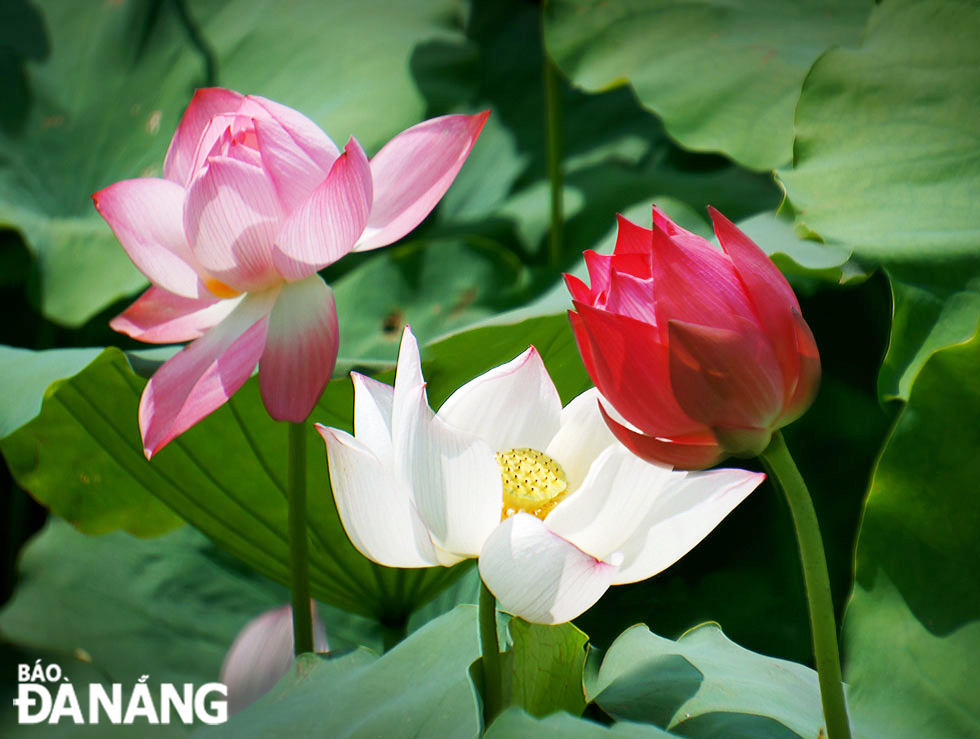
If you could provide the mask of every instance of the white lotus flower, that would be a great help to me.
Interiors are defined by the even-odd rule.
[[[401,342],[394,388],[353,372],[355,437],[341,430],[316,425],[326,443],[333,492],[344,528],[357,550],[373,561],[391,567],[449,566],[467,558],[479,557],[480,575],[503,609],[532,622],[552,624],[573,619],[593,605],[610,585],[637,582],[659,573],[694,547],[764,479],[764,475],[735,468],[685,473],[642,461],[614,439],[600,415],[597,390],[588,390],[562,409],[558,393],[535,348],[461,386],[435,414],[428,406],[416,340],[407,327]]]

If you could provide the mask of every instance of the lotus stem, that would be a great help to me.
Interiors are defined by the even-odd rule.
[[[307,529],[306,482],[306,431],[304,423],[289,423],[288,479],[289,501],[288,523],[289,537],[294,651],[297,656],[314,650],[312,614],[309,580],[309,561]]]
[[[479,627],[482,655],[484,731],[502,710],[502,689],[500,656],[496,618],[496,598],[482,581],[479,603]]]
[[[829,739],[850,739],[851,735],[844,694],[837,636],[837,630],[825,554],[815,510],[809,492],[780,432],[776,430],[769,445],[760,457],[767,471],[782,491],[789,506],[794,524],[804,573],[814,653],[817,668],[824,718]]]

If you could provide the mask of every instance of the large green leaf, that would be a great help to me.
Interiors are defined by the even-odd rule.
[[[742,2],[648,2],[644,0],[558,0],[547,4],[545,36],[549,52],[574,83],[590,91],[629,82],[644,105],[662,117],[668,132],[687,148],[721,152],[754,169],[772,169],[790,161],[793,132],[793,113],[805,75],[813,62],[827,47],[857,42],[867,16],[870,3],[847,0],[813,0],[801,3],[761,0]]]
[[[712,203],[736,219],[777,205],[780,197],[770,178],[751,173],[722,158],[682,151],[668,136],[659,120],[626,87],[588,94],[561,77],[558,85],[559,133],[564,183],[564,218],[561,255],[547,254],[551,222],[545,121],[547,106],[542,77],[545,56],[541,40],[541,8],[518,0],[474,1],[465,29],[466,38],[453,43],[440,42],[422,45],[415,57],[419,85],[431,101],[448,97],[441,87],[451,82],[450,105],[493,109],[479,144],[437,213],[439,228],[453,228],[508,244],[531,265],[549,264],[542,277],[554,279],[586,249],[593,247],[614,222],[614,214],[636,203],[669,197],[703,213],[705,204]]]
[[[269,577],[288,584],[287,506],[285,489],[286,427],[271,420],[262,405],[256,380],[251,380],[229,403],[147,462],[143,456],[136,419],[138,401],[144,380],[133,373],[121,352],[108,348],[93,364],[72,379],[62,382],[44,404],[41,415],[0,442],[12,473],[22,487],[84,530],[96,533],[123,526],[143,536],[160,533],[183,519],[198,527],[226,549]],[[349,610],[385,620],[403,621],[419,601],[435,593],[432,589],[455,574],[439,567],[420,574],[382,568],[363,558],[349,543],[337,516],[329,486],[323,443],[310,425],[307,438],[311,575],[314,596]],[[314,411],[313,420],[350,429],[353,393],[349,381],[333,382]],[[404,588],[410,574],[412,587]]]
[[[753,653],[729,641],[716,625],[703,625],[689,632],[676,642],[657,636],[642,626],[633,627],[622,634],[605,654],[594,687],[594,698],[605,711],[616,718],[654,724],[694,737],[719,736],[754,736],[817,737],[823,722],[816,673],[801,665]]]
[[[515,707],[505,711],[491,724],[485,735],[489,739],[567,739],[660,739],[679,736],[667,732],[655,726],[621,721],[609,726],[605,726],[564,713],[559,713],[543,718],[536,718]]]
[[[980,694],[975,688],[976,655],[980,653],[980,594],[975,581],[980,568],[978,484],[980,477],[980,373],[980,335],[967,343],[940,351],[925,363],[874,471],[856,555],[857,581],[845,623],[845,676],[854,686],[852,700],[855,710],[879,718],[891,737],[972,736],[980,735]]]
[[[186,527],[155,539],[140,539],[118,531],[99,537],[86,536],[54,517],[23,551],[19,566],[19,588],[0,614],[0,626],[6,646],[0,664],[5,674],[13,675],[17,663],[33,664],[37,658],[60,665],[76,688],[83,711],[88,704],[86,693],[89,683],[122,683],[125,696],[140,676],[148,675],[154,695],[161,683],[191,683],[197,686],[217,681],[223,658],[240,629],[252,618],[289,601],[287,589],[240,565],[193,528]],[[0,709],[0,731],[6,736],[105,736],[160,736],[182,731],[176,724],[170,733],[139,719],[133,727],[75,727],[68,718],[56,726],[16,727],[16,711],[6,699]],[[375,623],[321,604],[318,608],[332,651],[344,651],[361,644],[378,645]],[[16,693],[16,682],[4,680],[0,694]]]
[[[43,314],[59,322],[76,326],[114,300],[138,289],[144,282],[91,205],[90,194],[116,180],[159,173],[167,143],[192,88],[201,81],[199,60],[191,53],[185,35],[168,3],[163,13],[152,13],[150,3],[79,3],[64,0],[45,3],[35,21],[40,27],[35,47],[44,42],[47,53],[34,53],[33,60],[25,63],[25,96],[4,96],[1,107],[8,123],[0,128],[0,225],[19,229],[38,262]],[[31,22],[26,2],[14,16],[14,26]]]
[[[42,398],[49,385],[55,381],[76,374],[100,354],[99,349],[70,349],[35,352],[14,347],[0,346],[0,375],[4,380],[4,392],[0,399],[0,438],[12,432],[35,417],[40,410]]]
[[[58,381],[47,390],[44,405],[38,410],[36,396],[31,405],[37,417],[0,440],[0,447],[16,480],[37,499],[86,533],[101,534],[121,527],[141,537],[158,535],[181,525],[182,519],[143,485],[130,484],[134,464],[143,468],[130,443],[138,434],[136,415],[138,390],[126,382],[127,375],[139,383],[119,350],[105,350],[83,370],[68,380]],[[24,356],[23,369],[36,368],[38,373],[31,382],[53,381],[52,375],[63,371],[67,376],[78,369],[78,363],[64,363],[65,350],[53,350]],[[46,373],[41,371],[44,363],[52,367]]]
[[[304,656],[270,693],[220,727],[201,729],[197,735],[238,737],[307,736],[351,737],[440,736],[476,737],[480,728],[479,708],[466,668],[479,654],[475,607],[461,606],[424,626],[380,659],[366,649],[331,658]]]
[[[896,0],[875,6],[864,42],[858,50],[836,49],[819,58],[808,77],[797,109],[794,166],[779,173],[803,223],[829,241],[843,243],[862,259],[887,265],[895,282],[895,331],[879,387],[883,396],[907,397],[915,374],[934,350],[969,338],[980,315],[980,229],[976,206],[980,196],[980,145],[975,132],[980,111],[980,48],[975,41],[980,28],[980,8],[973,2],[953,0]]]
[[[253,377],[229,402],[147,462],[143,456],[137,423],[137,407],[144,380],[134,373],[122,352],[109,348],[81,373],[56,385],[44,403],[40,415],[0,441],[0,447],[18,484],[87,533],[102,533],[120,527],[141,535],[157,535],[186,520],[263,574],[288,584],[288,561],[286,482],[287,428],[269,418],[261,402],[257,381]],[[315,597],[354,612],[374,617],[393,628],[402,628],[410,613],[462,572],[464,567],[406,571],[378,567],[356,552],[343,531],[330,490],[323,443],[310,424],[307,436],[307,470],[312,589]],[[425,353],[425,369],[433,402],[442,402],[455,388],[486,370],[511,359],[535,342],[566,400],[584,389],[588,383],[565,316],[553,317],[459,334],[436,344]],[[353,402],[350,380],[332,381],[311,415],[311,421],[351,430]]]
[[[191,13],[183,21],[176,2],[77,3],[70,0],[54,0],[42,4],[40,18],[26,3],[15,7],[3,31],[14,38],[24,74],[22,94],[3,95],[0,114],[0,224],[21,230],[39,265],[43,314],[60,323],[77,326],[111,302],[146,284],[91,206],[89,194],[120,179],[159,175],[167,143],[194,88],[216,83],[273,98],[304,111],[341,143],[353,133],[372,154],[386,139],[424,117],[425,103],[412,79],[409,59],[420,41],[450,36],[455,6],[450,0],[423,0],[395,5],[379,0],[350,4],[309,1],[275,5],[247,0],[210,0],[186,4]],[[206,65],[201,49],[212,56]]]
[[[155,682],[206,682],[216,680],[225,654],[239,630],[261,612],[288,602],[288,593],[283,587],[239,566],[189,526],[155,539],[138,539],[119,531],[100,537],[84,536],[60,519],[52,518],[44,530],[25,547],[19,564],[19,588],[0,614],[0,625],[5,639],[28,649],[46,649],[90,660],[110,682],[132,682],[148,672]]]

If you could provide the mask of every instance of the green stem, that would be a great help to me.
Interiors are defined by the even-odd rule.
[[[558,69],[544,50],[543,70],[545,94],[547,154],[547,165],[551,196],[551,226],[549,235],[548,264],[550,268],[556,270],[560,268],[562,263],[563,196],[561,94]]]
[[[479,603],[479,627],[482,655],[483,687],[484,703],[483,707],[484,721],[484,729],[489,726],[502,709],[502,689],[500,655],[496,619],[496,598],[482,582]]]
[[[839,656],[836,624],[825,554],[815,510],[806,485],[787,448],[781,433],[777,431],[760,458],[769,473],[783,493],[789,505],[796,532],[803,567],[813,644],[824,716],[829,739],[850,739],[851,735],[846,707]]]
[[[288,521],[290,556],[294,649],[296,655],[313,651],[312,609],[310,596],[306,498],[306,434],[305,423],[289,423],[288,477],[289,505]]]

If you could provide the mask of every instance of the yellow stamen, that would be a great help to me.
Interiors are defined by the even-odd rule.
[[[567,483],[564,471],[556,461],[542,452],[528,448],[518,448],[496,453],[496,458],[503,481],[503,504],[502,519],[519,512],[526,512],[543,519],[568,493]]]
[[[224,283],[214,278],[209,277],[203,281],[205,285],[212,294],[219,298],[231,298],[236,297],[242,293],[235,290]]]

